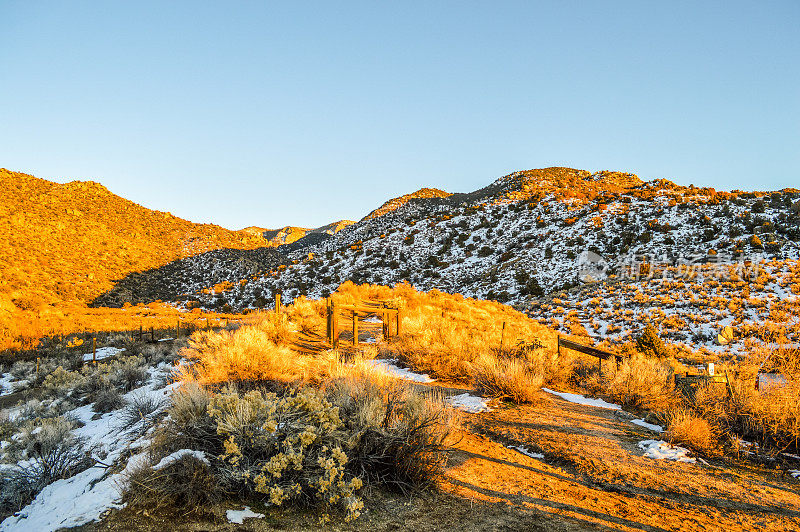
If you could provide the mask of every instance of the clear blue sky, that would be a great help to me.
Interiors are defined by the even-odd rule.
[[[638,0],[630,2],[260,2],[62,2],[0,1],[0,166],[58,181],[95,179],[127,199],[195,221],[217,223],[227,227],[298,225],[316,226],[340,218],[357,219],[389,198],[427,186],[470,192],[511,171],[552,165],[631,171],[646,179],[660,177],[723,189],[776,189],[800,185],[800,2],[654,2]]]

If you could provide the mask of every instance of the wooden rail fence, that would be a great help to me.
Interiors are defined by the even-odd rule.
[[[607,359],[614,358],[618,367],[622,359],[622,355],[603,350],[598,348],[587,346],[565,339],[558,335],[557,351],[560,356],[562,347],[576,351],[598,358],[598,363],[600,371],[602,371],[602,361]]]

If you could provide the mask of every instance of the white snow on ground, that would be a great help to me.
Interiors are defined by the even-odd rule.
[[[638,443],[639,448],[645,451],[644,456],[649,458],[656,459],[672,460],[689,463],[696,463],[696,459],[688,456],[689,452],[687,449],[678,446],[674,446],[662,440],[645,440]]]
[[[427,374],[420,374],[412,372],[405,368],[401,368],[395,365],[396,360],[392,359],[385,360],[377,359],[369,361],[367,362],[372,366],[391,376],[406,380],[423,383],[434,382],[434,379],[430,378]]]
[[[12,373],[5,373],[0,376],[0,396],[9,395],[25,388],[30,384],[29,380],[14,380]]]
[[[800,470],[789,470],[788,472],[795,478],[799,478],[800,476]]]
[[[0,376],[0,396],[7,395],[13,393],[13,388],[12,384],[13,376],[9,373],[5,373]]]
[[[377,317],[369,317],[371,318],[364,319],[363,322],[366,323],[377,324],[382,323],[381,319]]]
[[[262,518],[266,516],[260,513],[252,512],[249,506],[245,506],[243,510],[227,510],[226,515],[229,522],[237,524],[243,524],[244,519],[251,518]]]
[[[659,425],[648,423],[641,419],[635,419],[630,421],[631,423],[646,428],[655,432],[661,433],[665,429]]]
[[[123,348],[109,347],[101,347],[96,350],[96,355],[95,360],[100,360],[117,355],[124,350]],[[93,360],[93,352],[83,354],[83,361],[89,361]]]
[[[517,451],[523,454],[532,458],[539,459],[544,459],[544,454],[540,453],[533,452],[523,446],[509,446],[509,448]]]
[[[452,406],[470,413],[491,412],[492,410],[488,405],[489,399],[473,396],[467,393],[465,393],[460,395],[448,397],[448,400]]]
[[[73,432],[77,435],[86,438],[86,448],[91,449],[98,464],[68,479],[59,480],[44,488],[29,505],[0,523],[0,532],[25,531],[49,532],[66,527],[73,527],[98,520],[106,510],[123,506],[120,499],[120,487],[127,474],[146,460],[146,452],[133,455],[119,474],[107,474],[106,466],[123,459],[125,451],[142,448],[150,435],[139,436],[135,431],[125,431],[121,430],[123,409],[105,414],[96,419],[91,405],[84,405],[67,413],[85,424]],[[157,399],[166,399],[179,384],[177,383],[158,389],[157,385],[168,366],[163,364],[148,370],[149,376],[147,384],[130,392],[123,397],[128,400],[147,395]],[[166,408],[168,402],[164,401],[161,408]]]
[[[159,470],[164,468],[176,461],[179,460],[185,456],[193,456],[204,463],[209,464],[209,462],[204,452],[190,449],[182,449],[172,453],[169,455],[161,459],[158,464],[154,465],[151,469],[155,470]]]
[[[557,392],[546,388],[542,388],[543,391],[560,397],[570,402],[583,405],[617,410],[621,409],[620,405],[609,403],[601,399],[597,399],[587,398],[579,394],[575,394],[563,392]]]

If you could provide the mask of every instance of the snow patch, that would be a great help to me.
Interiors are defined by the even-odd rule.
[[[638,443],[638,447],[645,451],[644,456],[649,458],[656,459],[671,460],[688,463],[696,463],[696,459],[689,457],[689,450],[678,446],[674,446],[662,440],[645,440]]]
[[[648,429],[652,431],[660,433],[664,431],[663,427],[659,425],[648,423],[641,419],[635,419],[630,421],[631,423]]]
[[[468,393],[465,393],[460,395],[448,397],[448,401],[452,406],[470,413],[491,412],[492,410],[488,405],[489,399],[473,396]]]
[[[109,347],[101,347],[96,350],[95,360],[100,360],[114,356],[120,353],[125,350],[123,348]],[[83,354],[83,361],[89,361],[93,360],[93,352]]]
[[[620,405],[609,403],[601,399],[586,398],[584,395],[561,392],[557,392],[547,388],[542,388],[543,391],[560,397],[570,402],[587,406],[588,406],[618,410],[622,409]]]
[[[537,453],[530,450],[523,446],[509,446],[510,449],[515,450],[523,454],[532,458],[539,459],[543,459],[544,455],[541,453]]]
[[[366,362],[371,366],[393,377],[411,381],[425,383],[434,382],[434,379],[430,378],[427,374],[420,374],[412,372],[405,368],[401,368],[395,365],[396,359],[391,359],[385,360],[377,359]]]
[[[186,456],[192,456],[204,463],[209,465],[209,462],[204,452],[190,449],[180,449],[161,459],[158,464],[154,465],[152,469],[155,470],[160,470],[164,468]]]
[[[229,522],[237,524],[243,524],[244,519],[251,518],[263,518],[266,516],[264,514],[253,512],[251,511],[249,506],[245,506],[243,510],[227,510],[226,515]]]

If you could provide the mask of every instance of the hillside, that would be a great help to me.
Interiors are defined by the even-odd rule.
[[[60,184],[0,168],[0,186],[4,191],[0,206],[0,262],[2,269],[0,292],[0,322],[10,329],[24,321],[19,312],[38,314],[42,309],[64,302],[83,304],[111,289],[116,281],[131,273],[160,267],[173,261],[216,249],[252,249],[268,245],[263,236],[245,231],[232,231],[216,225],[193,223],[176,217],[169,213],[151,210],[115,195],[98,183],[76,181]]]
[[[551,168],[512,173],[477,191],[464,194],[433,193],[383,208],[381,216],[370,215],[325,240],[283,249],[294,263],[231,289],[221,296],[235,308],[254,306],[257,293],[283,292],[289,298],[304,294],[315,298],[329,293],[345,280],[386,284],[408,281],[418,288],[439,290],[512,303],[566,331],[603,339],[625,339],[655,318],[673,341],[712,348],[720,326],[736,325],[742,338],[767,332],[798,339],[797,315],[800,277],[797,260],[800,253],[800,194],[796,189],[773,192],[718,192],[713,189],[680,186],[666,180],[643,182],[632,174]],[[727,304],[729,299],[747,293],[741,305]]]

